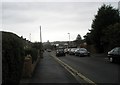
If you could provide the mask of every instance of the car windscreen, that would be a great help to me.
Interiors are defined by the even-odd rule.
[[[58,49],[58,51],[64,51],[64,49]]]
[[[118,50],[118,54],[120,55],[120,47]]]
[[[82,51],[88,51],[86,49],[82,48],[78,50]]]

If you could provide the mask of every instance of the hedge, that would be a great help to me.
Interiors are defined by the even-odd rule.
[[[37,60],[39,48],[38,50],[39,46],[40,48],[39,43],[35,44],[37,43],[33,43],[25,39],[22,38],[24,37],[19,37],[19,36],[15,34],[10,32],[6,32],[2,31],[2,84],[6,84],[13,83],[17,85],[18,84],[19,84],[22,77],[23,67],[25,56],[30,55],[32,56],[32,63]]]
[[[6,84],[13,83],[17,85],[18,85],[22,76],[20,75],[22,75],[22,71],[24,59],[24,55],[23,44],[22,39],[20,37],[13,33],[7,32],[3,32],[2,30],[2,84]]]

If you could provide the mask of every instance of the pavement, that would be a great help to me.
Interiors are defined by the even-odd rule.
[[[68,83],[66,84],[76,83],[77,85],[78,81],[66,70],[57,62],[52,58],[54,57],[51,57],[50,52],[44,52],[43,56],[44,58],[40,60],[40,61],[36,67],[34,72],[31,78],[26,78],[26,79],[24,78],[22,79],[20,85],[23,84],[28,84],[26,85],[33,83],[33,84],[36,83]]]

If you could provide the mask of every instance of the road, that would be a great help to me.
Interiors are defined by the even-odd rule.
[[[44,58],[40,60],[40,61],[37,66],[34,72],[32,77],[29,79],[24,79],[21,81],[21,85],[23,83],[27,83],[28,85],[31,84],[29,85],[33,84],[34,85],[36,83],[65,83],[69,84],[72,83],[76,83],[76,85],[80,85],[78,84],[79,82],[66,70],[56,61],[55,60],[50,54],[49,52],[44,52],[43,56]]]
[[[81,79],[79,82],[76,77],[71,74],[60,64],[53,58],[55,57],[57,58],[74,69],[80,73],[86,78],[92,81],[96,84],[107,83],[111,84],[112,83],[117,84],[115,83],[119,83],[120,76],[119,71],[120,73],[119,64],[117,64],[109,63],[105,57],[101,56],[97,57],[93,56],[89,57],[80,57],[72,55],[68,55],[61,57],[57,57],[55,56],[55,52],[54,51],[52,52],[44,52],[43,57],[44,57],[38,64],[36,68],[32,77],[32,78],[26,80],[22,80],[21,84],[22,83],[69,83],[67,84],[74,83],[88,83],[88,82],[81,78]],[[54,57],[52,56],[54,55]]]
[[[97,57],[93,56],[89,57],[80,57],[72,55],[67,55],[64,57],[57,57],[64,62],[69,65],[73,68],[78,71],[86,77],[95,82],[96,83],[119,83],[120,79],[119,81],[120,77],[120,73],[119,75],[120,69],[119,64],[117,64],[109,63],[106,57],[101,56]]]

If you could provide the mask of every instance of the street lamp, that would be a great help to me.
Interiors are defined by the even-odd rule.
[[[68,47],[70,44],[70,33],[68,33],[69,37],[69,44]]]
[[[30,32],[29,37],[30,43],[31,41],[31,34]]]

